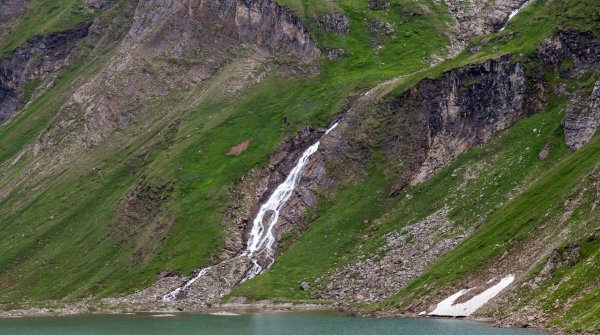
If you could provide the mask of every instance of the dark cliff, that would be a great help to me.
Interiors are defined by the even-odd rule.
[[[79,42],[88,35],[89,23],[70,31],[55,33],[46,36],[39,36],[27,42],[25,46],[19,48],[0,61],[0,121],[6,119],[18,111],[26,101],[22,101],[23,91],[23,85],[47,74],[56,73],[68,65]]]

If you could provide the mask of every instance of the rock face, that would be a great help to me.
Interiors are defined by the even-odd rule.
[[[574,69],[562,72],[561,76],[571,77],[593,69],[600,61],[600,40],[591,33],[579,32],[568,30],[559,30],[557,35],[547,39],[537,48],[535,58],[550,70],[556,70],[561,62],[568,58],[572,58],[575,64]]]
[[[151,46],[156,49],[171,47],[174,42],[177,46],[176,50],[191,46],[204,39],[210,39],[214,37],[218,40],[231,38],[245,44],[254,44],[271,52],[284,52],[296,54],[304,61],[309,61],[320,55],[320,51],[299,19],[288,10],[272,1],[268,0],[251,1],[247,0],[190,0],[184,1],[164,0],[152,0],[148,1],[140,1],[136,10],[136,19],[125,43],[129,43],[141,37],[149,36]]]
[[[537,111],[538,106],[530,102],[530,95],[526,83],[526,77],[520,62],[513,62],[511,54],[482,64],[471,65],[448,72],[439,79],[426,79],[398,97],[368,108],[357,108],[343,118],[342,124],[331,134],[343,139],[323,143],[323,157],[335,166],[346,166],[347,171],[354,170],[353,175],[363,175],[364,162],[369,160],[369,146],[383,146],[392,165],[398,166],[398,180],[389,192],[393,196],[408,184],[424,181],[469,148],[485,143],[518,120],[522,116]],[[355,134],[370,134],[365,136]]]
[[[547,39],[537,50],[536,59],[550,70],[555,70],[567,59],[573,60],[574,66],[561,71],[561,77],[573,79],[577,79],[587,72],[593,72],[595,68],[600,62],[600,41],[591,34],[560,30],[557,36]],[[576,150],[587,143],[596,133],[600,125],[600,81],[596,81],[589,90],[583,89],[569,93],[569,102],[565,114],[564,130],[566,143],[569,149]]]
[[[0,121],[6,119],[18,111],[23,105],[21,98],[23,91],[22,85],[47,74],[56,72],[68,65],[79,42],[88,35],[89,25],[83,25],[76,29],[69,31],[51,34],[47,36],[39,36],[27,42],[26,45],[17,49],[11,54],[0,61]]]
[[[596,81],[593,90],[589,97],[581,99],[578,95],[572,98],[566,110],[566,115],[564,127],[566,144],[572,150],[577,150],[591,140],[591,139],[597,132],[600,127],[600,81]]]
[[[419,97],[417,104],[423,117],[427,117],[429,133],[427,140],[428,153],[421,167],[411,182],[414,184],[425,180],[444,167],[469,148],[483,144],[492,139],[495,135],[511,126],[519,117],[537,111],[529,109],[526,99],[527,88],[525,75],[520,62],[512,63],[509,56],[447,74],[441,82],[433,81],[425,81],[420,84],[417,92],[411,92],[407,98],[414,99],[416,93]]]
[[[345,302],[350,301],[359,301],[374,302],[383,300],[393,295],[427,269],[430,265],[449,251],[468,235],[469,231],[464,231],[463,227],[456,226],[447,217],[447,209],[441,209],[422,221],[406,227],[399,231],[388,234],[385,238],[385,244],[374,253],[369,255],[355,263],[345,267],[328,277],[327,285],[315,294],[318,298]]]

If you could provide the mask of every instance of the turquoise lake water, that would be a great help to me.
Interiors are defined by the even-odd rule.
[[[541,335],[545,333],[524,329],[495,328],[485,323],[459,320],[413,319],[383,318],[378,319],[349,317],[333,313],[293,312],[295,313],[271,313],[249,314],[238,316],[218,316],[198,314],[178,314],[172,317],[154,317],[148,314],[96,316],[50,317],[30,318],[0,319],[0,335],[14,335],[158,335],[293,335],[437,335]]]

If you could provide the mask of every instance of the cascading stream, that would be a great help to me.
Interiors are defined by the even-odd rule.
[[[318,150],[322,137],[321,139],[305,150],[297,163],[283,182],[278,186],[265,203],[261,206],[259,211],[253,222],[252,228],[246,249],[239,257],[248,257],[252,261],[253,265],[246,275],[242,282],[250,279],[261,273],[272,265],[274,261],[276,237],[274,231],[275,226],[279,218],[281,210],[290,198],[298,184],[305,167],[310,157]],[[196,275],[182,286],[161,297],[163,301],[171,301],[176,299],[177,295],[195,283],[198,279],[206,274],[210,268],[203,268]],[[327,130],[323,136],[328,134],[339,124],[336,122]]]
[[[288,201],[299,182],[302,173],[310,157],[317,151],[320,144],[320,140],[305,150],[295,167],[290,172],[285,181],[278,186],[268,200],[263,204],[254,220],[246,250],[242,255],[250,258],[254,264],[242,282],[251,279],[272,265],[274,258],[276,238],[274,234],[274,228],[279,218],[280,212],[284,205]],[[337,122],[325,132],[324,137],[339,124]],[[261,266],[258,256],[262,253],[266,258]],[[265,215],[270,214],[267,218],[265,223]]]
[[[530,1],[530,0],[521,5],[520,7],[514,10],[510,13],[508,18],[503,27],[499,30],[500,32],[504,30],[508,24],[509,21],[517,14],[523,9],[529,5]]]

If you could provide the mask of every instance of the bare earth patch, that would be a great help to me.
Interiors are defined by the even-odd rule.
[[[232,147],[226,155],[229,156],[238,156],[246,150],[249,146],[252,140],[253,139],[248,139]]]

